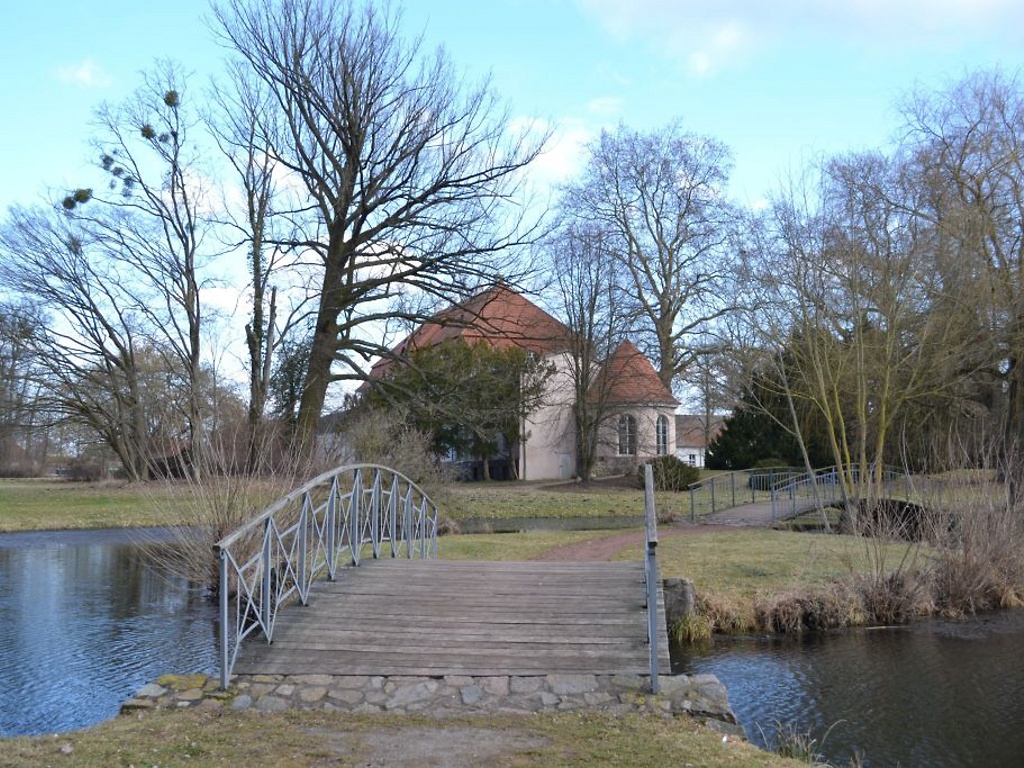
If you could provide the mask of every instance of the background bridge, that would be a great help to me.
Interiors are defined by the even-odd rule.
[[[830,467],[809,472],[792,467],[743,470],[716,475],[692,486],[689,491],[690,520],[720,524],[767,525],[799,516],[820,507],[841,506],[843,502],[842,481],[838,467]],[[933,483],[900,470],[886,468],[881,473],[881,485],[874,488],[875,492],[882,492],[886,498],[919,501],[923,491],[934,492]],[[847,482],[859,483],[860,479],[856,468],[846,468]],[[865,482],[875,481],[866,477]]]

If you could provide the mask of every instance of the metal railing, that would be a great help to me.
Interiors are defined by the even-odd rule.
[[[689,491],[691,511],[691,521],[696,522],[700,516],[750,503],[767,502],[774,502],[776,488],[801,475],[804,470],[788,467],[741,470],[712,476],[690,486]]]
[[[413,481],[393,469],[377,465],[350,465],[325,472],[278,501],[241,527],[219,541],[214,548],[219,558],[220,636],[221,688],[227,688],[242,640],[261,631],[268,643],[272,641],[277,614],[283,604],[295,598],[306,605],[312,583],[324,574],[332,581],[339,567],[358,565],[365,551],[373,557],[437,557],[437,507]]]
[[[846,483],[848,494],[852,489],[855,499],[862,498],[869,492],[889,498],[902,498],[909,501],[915,494],[915,479],[908,472],[885,466],[877,475],[873,467],[868,475],[862,478],[858,467],[848,467],[844,470],[834,466],[810,472],[802,472],[774,485],[772,491],[772,521],[794,517],[809,510],[843,504],[843,483]]]
[[[659,579],[656,552],[658,541],[657,524],[653,486],[653,471],[651,465],[646,464],[644,478],[645,492],[645,551],[644,572],[646,591],[650,676],[652,693],[656,694],[660,692],[659,669],[659,629],[657,592]]]

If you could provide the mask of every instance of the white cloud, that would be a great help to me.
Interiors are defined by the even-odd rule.
[[[1024,43],[1024,4],[1016,0],[852,0],[840,3],[829,0],[776,0],[770,4],[748,0],[686,0],[576,0],[583,13],[595,19],[612,39],[621,44],[640,43],[664,58],[682,63],[692,74],[701,76],[742,63],[763,49],[808,42],[847,44],[867,48],[898,46],[902,49],[928,46],[986,42],[994,39]]]
[[[622,112],[623,103],[621,98],[615,97],[598,97],[587,103],[586,108],[587,112],[592,115],[603,118],[619,116]]]
[[[578,174],[583,166],[586,145],[597,135],[585,122],[574,118],[563,118],[555,127],[544,151],[530,166],[530,178],[533,185],[541,188],[562,183]]]
[[[98,64],[89,57],[80,62],[58,67],[55,73],[58,80],[63,83],[88,88],[102,88],[110,86],[113,82],[113,78],[104,71]]]

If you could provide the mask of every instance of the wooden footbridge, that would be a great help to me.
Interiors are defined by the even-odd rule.
[[[633,673],[649,676],[655,691],[659,673],[669,669],[664,613],[655,555],[657,540],[652,493],[648,487],[647,550],[643,562],[589,563],[437,561],[436,557],[437,509],[406,477],[384,467],[363,466],[341,468],[311,481],[220,542],[221,588],[221,683],[226,687],[232,674],[284,674],[469,676]]]

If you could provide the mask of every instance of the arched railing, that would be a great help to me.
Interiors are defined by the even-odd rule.
[[[689,487],[691,521],[696,522],[699,518],[712,513],[750,503],[775,502],[775,490],[801,474],[803,470],[790,467],[777,467],[773,468],[740,470],[711,476]]]
[[[805,472],[791,477],[773,487],[772,500],[772,521],[796,516],[811,509],[840,505],[845,502],[844,491],[855,502],[866,497],[870,493],[887,498],[914,500],[920,496],[923,485],[930,485],[926,478],[916,478],[907,471],[893,467],[870,467],[867,473],[862,474],[857,466],[840,467],[832,466],[809,473]]]
[[[914,476],[903,470],[887,467],[877,474],[872,466],[869,476],[863,477],[856,467],[839,468],[832,466],[811,472],[791,467],[782,467],[742,470],[716,475],[694,484],[689,488],[691,520],[695,522],[704,515],[753,503],[771,503],[772,521],[783,520],[816,508],[838,505],[843,502],[843,485],[858,487],[868,483],[875,485],[874,492],[884,492],[890,497],[911,499],[920,494],[922,485],[929,484],[925,478]]]
[[[242,640],[259,632],[271,643],[278,610],[287,601],[307,602],[311,586],[321,575],[333,580],[339,567],[358,565],[362,557],[437,557],[437,507],[417,485],[399,472],[379,465],[349,465],[325,472],[279,500],[242,527],[220,540],[215,546],[220,565],[220,685],[226,689]]]

